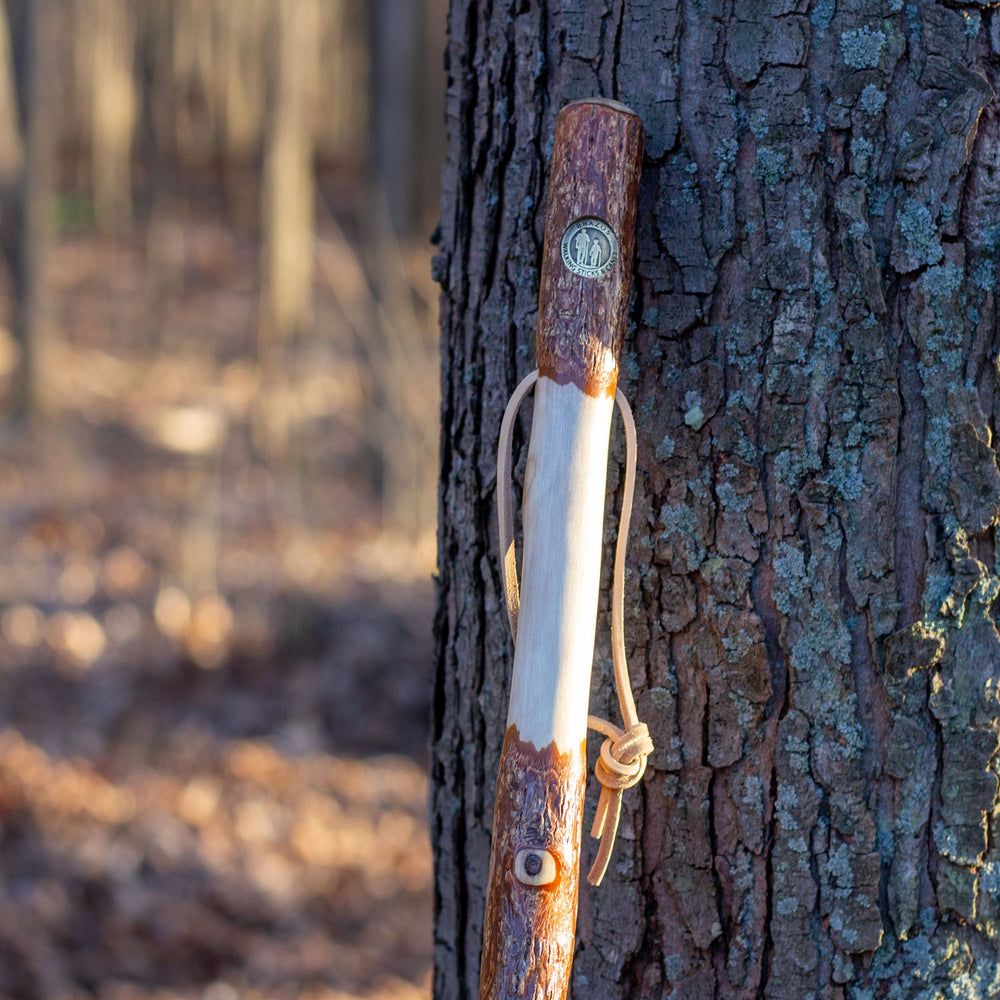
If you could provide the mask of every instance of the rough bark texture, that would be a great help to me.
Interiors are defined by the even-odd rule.
[[[633,305],[620,382],[639,418],[639,479],[627,583],[627,640],[642,716],[658,746],[642,786],[626,794],[620,838],[604,885],[583,890],[571,995],[580,998],[985,998],[1000,994],[1000,657],[997,525],[1000,508],[997,278],[1000,247],[1000,122],[994,97],[1000,60],[1000,11],[985,4],[833,2],[452,2],[449,51],[448,144],[438,276],[442,284],[443,417],[437,682],[433,739],[433,830],[437,867],[437,998],[476,996],[494,788],[511,651],[503,613],[493,509],[495,440],[507,394],[531,366],[546,176],[554,114],[565,101],[598,94],[623,101],[643,116],[646,134]],[[591,705],[599,713],[613,706],[609,643],[602,611]],[[610,498],[605,568],[614,531]]]
[[[486,902],[486,922],[494,931],[484,940],[480,996],[486,1000],[563,999],[567,993],[574,943],[585,764],[584,747],[561,753],[553,742],[541,750],[521,739],[516,725],[508,728],[498,773],[494,828],[500,831],[492,860],[493,870]],[[528,872],[517,860],[534,852],[538,870]],[[542,870],[540,854],[551,859],[551,869]],[[544,878],[544,882],[523,883],[524,875]]]
[[[558,119],[552,164],[549,173],[550,195],[546,215],[547,236],[542,254],[536,339],[536,361],[540,374],[560,384],[572,383],[590,396],[614,395],[626,326],[631,287],[639,174],[642,160],[642,126],[638,119],[619,106],[610,119],[603,104],[575,103]],[[592,242],[583,225],[582,246],[586,264],[590,264],[587,245],[605,253],[602,273],[581,275],[570,268],[581,264],[568,227],[582,220],[597,221],[611,233],[607,247],[602,246],[602,236]]]

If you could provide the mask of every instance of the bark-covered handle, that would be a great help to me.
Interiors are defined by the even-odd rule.
[[[539,372],[561,384],[574,383],[590,396],[614,395],[629,302],[640,170],[643,152],[643,129],[640,117],[620,103],[600,98],[570,103],[559,112],[556,122],[540,286],[536,350]]]
[[[499,767],[480,980],[479,1000],[565,1000],[574,947],[579,875],[579,860],[586,773],[585,746],[563,753],[553,743],[541,750],[521,739],[516,726],[509,726]]]

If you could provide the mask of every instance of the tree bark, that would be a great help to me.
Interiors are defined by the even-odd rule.
[[[509,392],[534,365],[533,348],[546,176],[555,112],[569,100],[600,94],[626,102],[645,119],[646,141],[633,302],[621,382],[639,422],[639,473],[627,576],[627,641],[640,712],[657,746],[642,786],[626,793],[619,841],[603,886],[582,891],[572,996],[827,1000],[993,996],[1000,992],[1000,610],[997,273],[1000,248],[1000,122],[996,102],[1000,17],[992,7],[862,2],[534,3],[452,0],[441,251],[434,264],[442,289],[442,435],[435,713],[432,740],[432,833],[436,862],[436,998],[476,997],[496,767],[503,736],[512,649],[503,612],[494,509],[496,435]],[[607,607],[601,606],[591,703],[594,714],[614,712]],[[604,567],[607,591],[622,446],[613,436]]]

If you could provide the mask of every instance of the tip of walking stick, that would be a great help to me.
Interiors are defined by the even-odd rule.
[[[584,105],[600,105],[625,114],[631,115],[638,118],[638,114],[632,109],[623,103],[613,99],[602,97],[591,97],[574,100],[568,103],[563,107],[562,111]]]

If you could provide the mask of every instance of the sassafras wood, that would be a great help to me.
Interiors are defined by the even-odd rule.
[[[480,1000],[562,1000],[566,995],[573,951],[583,813],[586,727],[600,581],[609,433],[630,289],[638,179],[642,153],[642,125],[635,114],[616,102],[596,100],[569,104],[557,118],[539,300],[537,348],[539,370],[522,508],[524,531],[522,584],[505,744],[500,760],[480,981]]]

